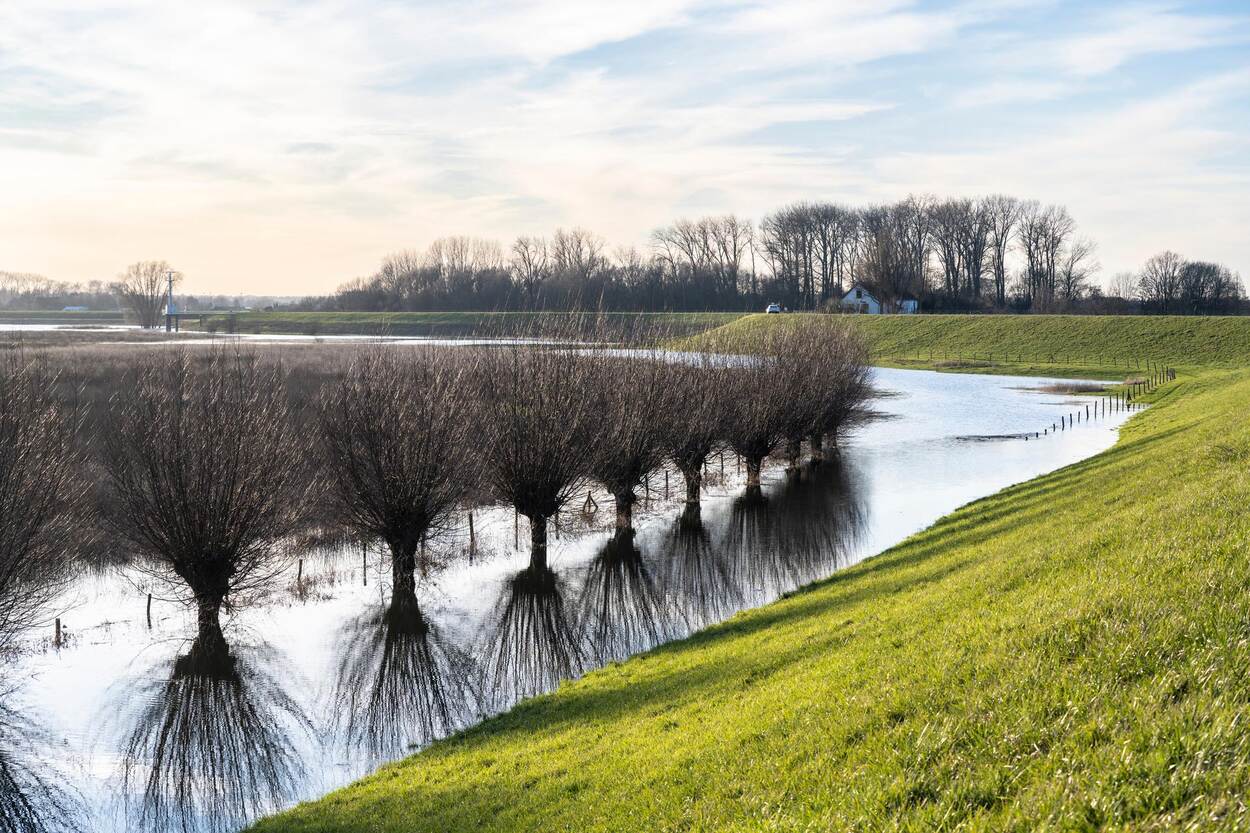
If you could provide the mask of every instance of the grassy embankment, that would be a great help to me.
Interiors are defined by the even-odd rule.
[[[550,321],[561,317],[559,313],[471,312],[395,312],[391,313],[249,312],[234,315],[234,325],[238,333],[329,335],[363,335],[455,337],[522,334],[541,322],[550,325]],[[662,328],[678,334],[687,334],[726,324],[740,317],[742,313],[608,313],[605,317],[609,323],[623,326],[640,323],[647,328]],[[228,315],[209,315],[204,327],[225,332],[231,323]],[[198,322],[191,320],[183,326],[198,327]]]
[[[970,504],[885,553],[765,608],[748,611],[688,639],[588,675],[337,792],[256,825],[264,833],[498,830],[1190,830],[1247,830],[1250,783],[1250,580],[1250,369],[1236,365],[1242,336],[1199,350],[1112,331],[1105,349],[1122,344],[1193,369],[1151,395],[1156,405],[1131,419],[1113,450]],[[916,324],[869,324],[885,329],[936,326],[915,318]]]
[[[127,323],[123,312],[117,311],[44,311],[0,310],[0,325],[31,324],[42,324],[62,326],[78,326],[87,327],[105,325],[121,325]]]
[[[1142,316],[1090,316],[927,315],[921,316],[848,316],[869,341],[876,365],[946,370],[959,372],[1121,378],[1145,369],[1148,361],[1180,368],[1250,365],[1250,319],[1242,317]],[[758,327],[783,325],[819,319],[811,315],[766,316],[757,313],[710,332],[703,337],[729,350]]]

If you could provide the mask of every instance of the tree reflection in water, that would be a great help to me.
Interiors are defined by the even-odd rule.
[[[477,675],[472,656],[446,639],[437,626],[426,618],[410,585],[397,585],[387,608],[351,622],[345,630],[334,700],[335,724],[341,729],[349,752],[366,752],[374,762],[388,760],[447,735],[469,723],[478,714]]]
[[[587,668],[587,652],[573,616],[568,609],[563,583],[550,568],[530,566],[516,574],[506,582],[485,637],[484,690],[490,692],[494,708],[504,708],[519,699],[552,690],[561,680],[579,676]]]
[[[662,584],[669,596],[671,603],[685,619],[689,631],[693,631],[724,620],[746,606],[742,590],[727,562],[723,550],[713,545],[712,537],[704,523],[700,503],[690,503],[666,533],[661,550],[664,554]]]
[[[41,728],[10,703],[13,691],[0,692],[0,833],[57,833],[79,830],[82,810],[77,798],[63,788],[39,753],[49,742]]]
[[[673,637],[674,617],[661,589],[636,543],[636,532],[631,528],[618,529],[588,564],[579,600],[579,620],[593,650],[596,661],[605,662],[624,658],[634,653],[648,649]]]
[[[866,507],[844,464],[836,456],[824,462],[808,465],[793,473],[766,494],[752,489],[733,501],[723,546],[748,605],[756,605],[824,577],[845,565],[866,525]]]
[[[273,669],[277,657],[269,649],[232,650],[219,630],[196,637],[187,653],[176,658],[169,679],[152,681],[124,692],[124,700],[143,704],[133,716],[123,745],[122,783],[130,829],[161,831],[229,831],[290,801],[305,775],[297,747],[314,739],[313,727],[301,707],[281,688]]]

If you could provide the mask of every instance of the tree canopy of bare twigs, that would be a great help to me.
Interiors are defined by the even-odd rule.
[[[538,569],[546,568],[547,522],[570,499],[577,486],[589,473],[597,424],[591,397],[587,397],[584,384],[589,364],[572,348],[561,346],[529,346],[517,344],[484,350],[474,372],[481,433],[483,483],[497,499],[511,505],[531,522],[531,565]]]
[[[112,288],[123,304],[136,318],[143,328],[155,328],[160,324],[168,286],[168,275],[172,271],[175,285],[180,282],[182,274],[174,271],[166,261],[141,261],[130,265],[112,284]]]
[[[61,403],[53,394],[54,380],[28,361],[16,356],[0,360],[0,653],[11,647],[11,640],[36,621],[67,576],[76,541],[83,535],[85,526],[80,511],[85,489],[80,473],[83,458],[74,437],[82,422],[79,408]]]
[[[413,585],[417,566],[424,572],[431,564],[418,564],[418,555],[426,538],[446,530],[452,514],[474,484],[476,453],[470,442],[473,397],[465,357],[427,350],[414,355],[380,348],[360,356],[333,387],[324,393],[320,407],[320,442],[331,502],[345,526],[362,538],[383,540],[391,552],[395,585]]]
[[[673,389],[669,365],[653,351],[643,351],[643,355],[621,356],[607,351],[583,358],[587,366],[585,395],[590,398],[597,428],[591,462],[591,475],[613,495],[616,511],[616,526],[621,529],[632,528],[636,491],[646,477],[661,467],[665,458],[664,427],[677,403],[679,392]]]
[[[682,474],[686,488],[686,502],[691,505],[700,503],[703,469],[708,458],[721,442],[725,431],[726,381],[733,374],[711,357],[700,354],[687,361],[673,362],[667,366],[668,384],[677,397],[669,408],[662,426],[664,448],[669,458]]]
[[[747,470],[747,489],[759,491],[760,473],[763,462],[782,442],[794,418],[797,402],[790,397],[785,385],[787,379],[779,372],[775,347],[779,337],[774,329],[758,337],[751,359],[728,368],[725,438],[732,449],[742,458]]]
[[[312,483],[305,463],[310,449],[288,406],[284,373],[279,365],[261,365],[253,355],[216,350],[196,361],[186,352],[168,353],[145,362],[136,374],[131,389],[112,398],[104,458],[112,495],[103,513],[106,526],[151,570],[177,587],[179,579],[197,605],[201,637],[220,636],[219,613],[223,604],[232,604],[264,586],[281,568],[281,543],[299,528],[307,510]]]

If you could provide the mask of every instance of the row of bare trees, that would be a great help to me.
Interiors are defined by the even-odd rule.
[[[1149,258],[1137,274],[1129,273],[1117,276],[1115,283],[1121,297],[1137,301],[1144,312],[1167,314],[1226,314],[1239,312],[1244,298],[1244,290],[1239,276],[1226,266],[1210,262],[1189,260],[1172,251],[1166,251]]]
[[[494,242],[465,237],[438,239],[426,252],[404,251],[387,257],[376,274],[344,285],[335,296],[309,305],[340,309],[646,309],[657,310],[752,309],[772,300],[797,309],[832,308],[853,283],[863,284],[886,303],[909,297],[923,300],[927,308],[954,310],[1079,311],[1081,302],[1102,292],[1093,281],[1099,269],[1095,243],[1081,235],[1067,208],[999,194],[975,198],[942,198],[914,195],[894,203],[857,207],[827,202],[798,202],[765,216],[758,224],[733,214],[681,220],[654,230],[649,253],[626,247],[611,250],[603,239],[583,229],[559,230],[550,238],[520,236],[507,251]]]
[[[220,613],[271,585],[293,536],[315,520],[331,519],[358,540],[381,541],[390,553],[395,588],[408,593],[428,567],[426,542],[448,528],[458,512],[482,501],[509,505],[530,521],[532,569],[545,571],[548,524],[588,482],[596,481],[614,496],[619,527],[631,528],[638,490],[669,461],[686,476],[688,501],[698,502],[704,463],[717,448],[731,447],[744,458],[750,488],[759,489],[761,463],[785,444],[790,466],[797,466],[800,444],[809,439],[815,457],[863,414],[869,391],[863,346],[848,327],[826,323],[762,332],[747,357],[673,356],[645,346],[625,351],[517,344],[481,350],[370,351],[359,355],[307,413],[292,403],[281,366],[247,354],[218,350],[196,356],[181,351],[145,360],[109,404],[89,460],[74,437],[80,409],[65,406],[25,367],[5,371],[0,401],[0,499],[14,504],[0,506],[0,592],[35,605],[41,598],[31,586],[54,588],[71,543],[84,535],[83,480],[97,464],[104,476],[94,525],[142,568],[184,590],[198,613],[200,650],[221,646]],[[16,619],[29,621],[29,610],[16,604]]]
[[[141,829],[166,829],[193,815],[238,823],[286,801],[300,763],[286,734],[311,730],[303,711],[224,637],[221,611],[244,606],[274,586],[302,532],[324,525],[383,546],[391,563],[392,593],[381,623],[357,634],[373,648],[346,662],[344,681],[371,678],[373,687],[346,682],[338,692],[349,737],[393,748],[414,736],[431,739],[461,724],[451,692],[466,681],[467,657],[440,639],[418,604],[418,580],[454,556],[436,540],[474,506],[503,503],[530,520],[529,566],[513,577],[485,665],[503,704],[584,667],[583,647],[570,622],[546,554],[549,524],[589,483],[598,482],[615,499],[617,531],[591,569],[586,597],[632,592],[653,611],[631,636],[615,635],[616,606],[589,606],[580,613],[604,657],[655,643],[669,630],[633,539],[634,507],[649,478],[670,464],[686,476],[687,517],[697,518],[704,470],[711,454],[730,447],[745,458],[748,496],[759,493],[762,461],[780,450],[793,470],[807,442],[815,461],[868,412],[870,390],[863,346],[850,328],[829,320],[767,331],[733,347],[740,355],[670,354],[649,346],[590,350],[571,345],[509,345],[485,350],[373,348],[358,354],[311,397],[293,390],[290,374],[276,362],[238,351],[168,352],[142,358],[113,397],[93,407],[35,362],[17,357],[0,369],[0,650],[39,620],[71,574],[75,552],[101,542],[132,557],[132,564],[184,597],[197,612],[197,633],[166,678],[148,680],[123,755],[123,782],[144,796],[136,822]],[[18,829],[77,829],[71,806],[35,770],[17,770],[0,747],[0,763],[26,796],[37,790],[43,808]],[[385,671],[388,658],[407,663],[398,674]],[[4,796],[0,814],[25,806]]]

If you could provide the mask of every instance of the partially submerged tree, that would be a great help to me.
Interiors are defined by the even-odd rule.
[[[392,350],[376,350],[358,357],[338,383],[323,394],[320,410],[321,449],[329,485],[329,499],[342,523],[361,538],[383,540],[391,552],[395,593],[414,590],[416,568],[427,569],[431,565],[417,561],[426,538],[446,530],[456,509],[474,483],[473,451],[470,440],[472,398],[463,357],[424,351],[414,356]]]
[[[676,395],[663,423],[663,444],[668,457],[683,475],[686,489],[686,503],[692,505],[700,503],[703,472],[707,459],[722,441],[725,429],[726,383],[731,373],[714,358],[701,354],[691,360],[673,363],[667,366],[668,385]]]
[[[775,331],[770,330],[756,336],[749,352],[751,357],[732,366],[727,374],[728,397],[725,436],[730,447],[743,459],[747,473],[747,490],[759,491],[760,477],[763,461],[779,447],[794,419],[797,403],[790,399],[783,374],[779,372],[775,347],[778,341]]]
[[[139,566],[184,587],[197,608],[201,650],[225,649],[219,621],[220,609],[263,587],[282,568],[280,544],[299,528],[307,510],[311,486],[306,464],[309,449],[289,407],[281,366],[262,366],[255,356],[216,350],[195,360],[186,352],[169,353],[143,363],[126,394],[113,397],[103,457],[112,493],[103,514],[105,524],[139,560]]]
[[[633,528],[633,507],[637,500],[637,490],[648,476],[662,467],[665,457],[665,426],[678,396],[687,392],[673,390],[669,366],[655,353],[645,352],[641,355],[623,357],[612,353],[601,353],[587,359],[586,394],[591,400],[597,432],[591,459],[590,474],[613,495],[616,512],[616,527],[623,530]]]
[[[867,345],[850,324],[842,321],[821,322],[813,336],[811,373],[816,382],[812,392],[816,405],[809,439],[812,459],[818,462],[824,459],[826,438],[836,446],[846,432],[873,416],[867,405],[876,394],[871,383]]]
[[[134,315],[142,328],[154,328],[159,326],[166,299],[170,274],[172,274],[175,285],[181,280],[181,273],[174,271],[166,261],[142,261],[130,265],[112,284],[112,289],[126,308]]]
[[[562,346],[530,346],[517,344],[484,350],[475,370],[481,438],[483,482],[497,499],[512,506],[531,523],[531,569],[547,569],[547,529],[549,520],[567,502],[589,471],[593,453],[594,419],[592,398],[586,395],[587,364],[575,349]]]
[[[0,362],[0,652],[9,649],[14,637],[37,622],[49,602],[65,583],[75,544],[86,526],[80,512],[85,486],[80,476],[82,456],[74,437],[81,424],[81,412],[75,407],[61,404],[52,393],[55,381],[25,359],[9,357]]]

